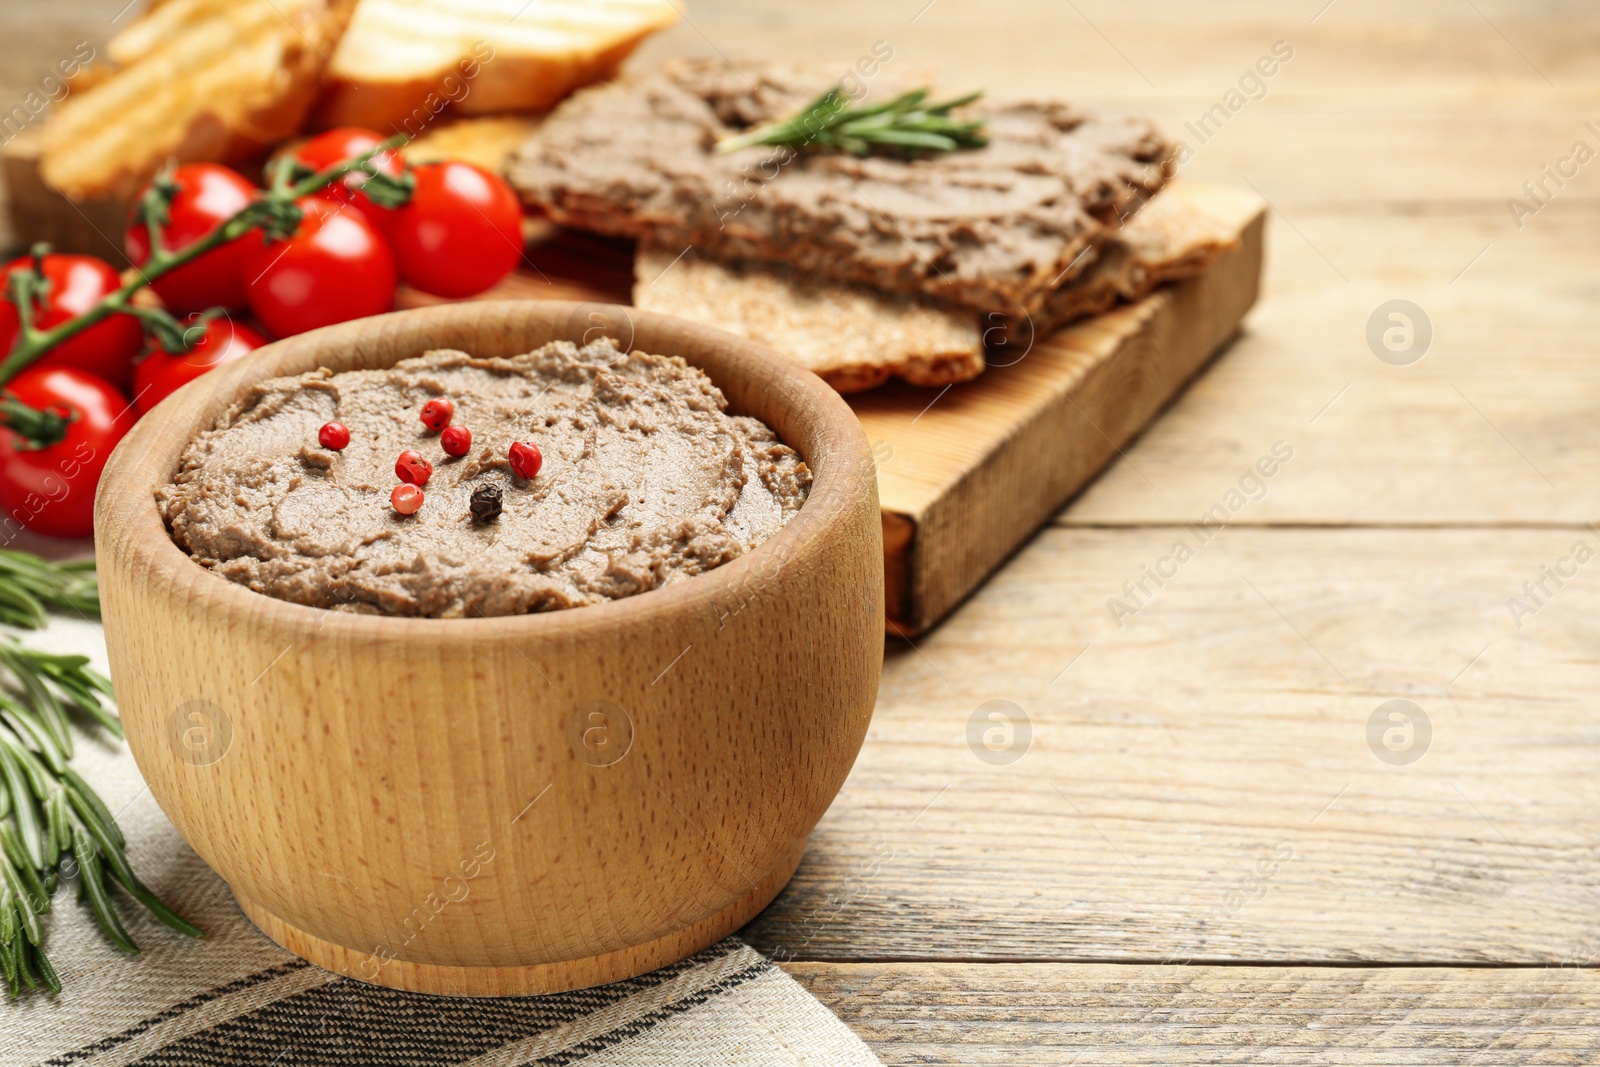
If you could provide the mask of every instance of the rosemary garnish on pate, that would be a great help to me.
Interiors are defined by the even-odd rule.
[[[88,666],[87,656],[53,654],[27,648],[10,635],[0,635],[0,971],[13,998],[28,989],[62,990],[59,977],[42,950],[42,916],[51,910],[53,896],[63,883],[76,877],[79,899],[86,901],[105,935],[130,954],[140,951],[118,917],[111,889],[116,884],[170,927],[195,938],[201,931],[173,912],[137,878],[127,860],[125,839],[105,801],[67,764],[75,749],[68,718],[78,712],[120,739],[124,734],[114,710],[105,703],[111,695],[110,680]],[[43,624],[45,607],[65,607],[87,613],[99,611],[98,591],[91,562],[55,564],[28,553],[0,550],[0,621],[36,629]]]
[[[950,112],[980,99],[981,90],[938,104],[924,103],[930,90],[918,89],[881,104],[849,108],[849,98],[840,84],[829,89],[793,117],[717,142],[718,152],[730,152],[754,145],[834,149],[864,156],[880,146],[908,153],[979,148],[987,144],[982,120],[959,121],[950,117]]]

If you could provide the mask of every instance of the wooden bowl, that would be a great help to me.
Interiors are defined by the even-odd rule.
[[[746,923],[787,884],[816,823],[848,774],[867,729],[882,664],[882,548],[874,469],[866,438],[848,407],[827,385],[755,344],[711,328],[622,307],[545,302],[455,304],[379,316],[283,340],[190,384],[140,422],[115,451],[98,489],[95,524],[105,635],[128,742],[155,798],[187,841],[228,882],[245,913],[278,944],[319,965],[359,979],[422,992],[496,996],[550,992],[620,980],[686,956]],[[174,474],[182,447],[256,381],[315,369],[381,368],[436,347],[503,356],[605,333],[638,350],[684,356],[721,386],[734,412],[758,416],[804,456],[815,477],[809,500],[783,530],[747,555],[691,580],[602,605],[524,616],[452,620],[380,617],[314,609],[267,597],[208,572],[171,542],[153,496]]]

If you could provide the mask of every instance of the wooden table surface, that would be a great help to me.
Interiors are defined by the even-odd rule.
[[[1251,185],[1271,202],[1266,290],[1243,335],[1134,446],[938,630],[890,649],[870,739],[791,888],[747,932],[893,1063],[1593,1063],[1599,1055],[1600,847],[1600,561],[1600,344],[1600,175],[1599,12],[1582,0],[1259,0],[1200,3],[1095,0],[693,1],[688,19],[645,51],[852,60],[883,39],[898,65],[940,67],[947,87],[1048,92],[1151,111],[1195,149],[1186,174]],[[103,41],[123,0],[9,0],[0,14],[0,81],[9,102],[79,39]],[[1432,326],[1431,347],[1408,366],[1380,361],[1367,341],[1369,318],[1397,298],[1420,306]],[[1031,745],[1011,763],[980,760],[966,740],[975,708],[1010,700],[1031,724]],[[1294,55],[1202,144],[1187,129],[1281,40]],[[1218,502],[1235,514],[1179,566],[1170,550]],[[1409,750],[1368,723],[1391,699],[1415,704]],[[1170,576],[1117,621],[1107,605],[1159,564]],[[1588,162],[1558,186],[1542,169],[1563,167],[1581,140]],[[1244,476],[1276,447],[1293,454],[1259,482]],[[1514,219],[1508,197],[1538,209]]]

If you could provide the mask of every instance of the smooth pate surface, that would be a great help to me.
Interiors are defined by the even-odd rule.
[[[257,591],[295,603],[361,612],[436,617],[509,615],[586,605],[632,595],[709,570],[748,551],[781,528],[804,501],[811,479],[805,463],[758,419],[727,415],[725,398],[705,374],[676,357],[622,352],[608,339],[583,347],[560,341],[510,359],[485,359],[441,349],[378,371],[318,372],[264,381],[184,450],[174,481],[157,493],[158,503],[174,541],[204,567]],[[422,510],[402,517],[390,506],[396,456],[407,447],[419,450],[434,466]],[[418,418],[423,403],[447,395],[474,439],[468,456],[450,459]],[[522,480],[510,471],[506,451],[514,439],[539,444],[545,462],[534,480]],[[488,483],[503,489],[503,512],[491,523],[475,523],[468,508],[472,491]],[[331,420],[348,426],[352,441],[341,453],[319,447],[318,429]]]

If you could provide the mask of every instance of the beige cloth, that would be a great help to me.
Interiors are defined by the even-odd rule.
[[[480,999],[418,995],[362,984],[309,965],[272,944],[239,912],[223,882],[183,842],[152,799],[124,745],[81,736],[75,766],[100,792],[126,832],[132,865],[159,895],[208,934],[202,943],[177,935],[134,906],[120,909],[143,953],[132,958],[109,945],[72,892],[59,892],[47,920],[45,948],[65,987],[60,997],[36,993],[0,1008],[0,1065],[70,1067],[273,1065],[277,1067],[435,1067],[519,1067],[523,1065],[793,1067],[877,1067],[879,1060],[839,1020],[772,963],[734,937],[648,975],[594,989],[540,997]],[[87,653],[101,671],[107,668],[98,625],[75,619],[58,619],[28,642],[53,651]]]

